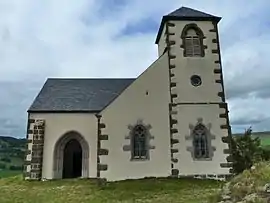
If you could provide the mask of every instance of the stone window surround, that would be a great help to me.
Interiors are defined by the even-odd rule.
[[[132,159],[136,160],[139,159],[139,160],[144,159],[149,159],[149,155],[147,147],[148,143],[148,138],[147,134],[148,134],[146,127],[143,125],[135,125],[132,131],[132,140],[131,138],[132,146]],[[143,149],[137,149],[138,153],[139,151],[139,156],[136,156],[135,154],[136,149],[135,148],[135,137],[137,136],[141,137],[140,136],[137,131],[141,129],[143,132],[143,138],[142,138],[145,145]],[[145,155],[142,151],[146,150]],[[141,142],[140,140],[139,142]]]
[[[133,125],[128,125],[129,133],[130,134],[124,137],[126,138],[124,139],[129,140],[130,144],[128,145],[124,145],[123,147],[123,151],[130,151],[131,155],[130,161],[146,161],[150,160],[150,151],[151,149],[155,149],[155,146],[153,146],[150,144],[150,140],[155,138],[150,133],[150,128],[151,130],[152,126],[148,124],[148,125],[145,124],[142,119],[138,119],[136,123]],[[136,126],[138,126],[138,125],[142,126],[145,128],[146,132],[146,151],[147,149],[146,157],[144,158],[134,158],[133,155],[133,133]]]
[[[204,57],[205,55],[205,49],[208,47],[203,44],[203,39],[205,39],[205,37],[202,31],[197,25],[198,24],[192,23],[185,25],[185,27],[183,29],[181,34],[182,44],[180,47],[184,49],[183,53],[184,57]],[[185,41],[187,34],[188,30],[191,30],[189,29],[193,29],[196,33],[199,38],[200,42],[201,51],[201,55],[199,56],[187,56],[186,51],[186,39]]]
[[[216,149],[213,145],[212,147],[211,139],[212,140],[216,138],[216,136],[211,134],[211,123],[210,123],[207,125],[204,124],[202,118],[198,118],[197,121],[197,123],[195,125],[191,124],[189,125],[190,131],[190,135],[186,136],[185,139],[187,140],[191,140],[191,146],[186,147],[188,152],[189,150],[194,161],[211,161],[214,155],[214,151],[216,151]],[[194,150],[193,137],[193,131],[198,124],[201,124],[205,126],[208,131],[207,136],[208,147],[209,157],[207,158],[196,158],[194,154]]]
[[[200,76],[198,75],[193,75],[190,77],[191,83],[194,87],[198,87],[201,86],[202,82],[202,80]],[[197,80],[196,82],[194,81]],[[199,83],[196,83],[197,82]]]

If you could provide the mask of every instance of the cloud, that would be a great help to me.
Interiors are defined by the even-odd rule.
[[[243,97],[253,96],[265,98],[269,98],[270,94],[270,82],[269,78],[270,72],[269,66],[270,62],[270,58],[268,56],[269,52],[270,40],[270,35],[265,34],[254,37],[247,40],[241,41],[227,48],[224,54],[225,61],[224,62],[224,67],[226,67],[225,76],[226,80],[227,94],[228,98],[235,97]]]
[[[264,0],[248,5],[245,0],[233,1],[222,1],[210,0],[206,1],[188,0],[154,1],[130,0],[50,0],[44,1],[26,0],[22,1],[12,0],[0,0],[0,95],[6,95],[0,102],[1,116],[0,133],[8,133],[13,136],[24,136],[26,121],[26,111],[47,77],[136,77],[152,63],[157,58],[157,48],[154,42],[162,15],[166,14],[182,6],[190,7],[223,17],[219,25],[220,33],[226,93],[230,106],[232,122],[234,129],[242,128],[243,123],[255,124],[260,129],[266,129],[269,124],[267,117],[270,109],[267,104],[270,98],[268,77],[269,73],[269,33],[270,29],[267,15],[270,7],[270,3]],[[246,107],[244,103],[251,109],[252,119],[247,120],[245,114]],[[259,122],[262,112],[264,116],[262,122]]]
[[[26,130],[26,123],[27,115],[26,111],[28,107],[32,102],[42,85],[44,81],[27,83],[23,81],[0,81],[0,97],[1,95],[0,103],[0,107],[1,111],[0,116],[0,135],[7,135],[5,136],[11,135],[17,137],[21,137],[25,136]]]
[[[268,107],[270,100],[270,98],[267,99],[263,98],[258,98],[254,96],[249,96],[251,97],[241,98],[235,98],[231,100],[230,99],[229,105],[230,103],[230,121],[232,126],[233,126],[236,132],[240,128],[242,132],[244,128],[252,127],[254,131],[267,130],[269,130],[270,114],[270,108]]]

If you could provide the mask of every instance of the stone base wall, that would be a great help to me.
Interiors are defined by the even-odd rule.
[[[41,179],[42,171],[43,149],[44,142],[45,124],[45,120],[37,119],[28,119],[27,136],[27,151],[25,159],[24,170],[24,179],[27,180],[39,180]]]

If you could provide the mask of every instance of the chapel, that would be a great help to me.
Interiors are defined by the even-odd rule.
[[[163,16],[157,34],[155,42],[158,48],[158,58],[136,78],[48,78],[44,85],[28,110],[27,140],[28,140],[24,171],[24,179],[31,180],[77,178],[100,178],[113,181],[151,177],[172,177],[179,178],[189,176],[214,176],[225,177],[229,175],[232,162],[230,154],[230,146],[231,128],[229,122],[227,103],[225,99],[218,29],[219,17],[186,7],[182,7],[172,12]]]

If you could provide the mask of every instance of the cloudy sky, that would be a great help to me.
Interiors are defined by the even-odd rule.
[[[225,1],[213,0],[117,0],[28,0],[0,0],[0,123],[0,135],[8,135],[18,137],[25,137],[27,109],[45,81],[47,77],[135,77],[148,67],[157,57],[157,48],[154,43],[159,24],[162,16],[182,6],[190,7],[223,17],[219,25],[220,33],[226,94],[229,103],[231,124],[234,132],[241,132],[251,125],[255,131],[270,130],[270,48],[270,20],[269,16],[270,4],[269,0],[252,1],[242,0],[229,0]]]

